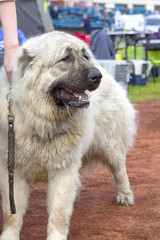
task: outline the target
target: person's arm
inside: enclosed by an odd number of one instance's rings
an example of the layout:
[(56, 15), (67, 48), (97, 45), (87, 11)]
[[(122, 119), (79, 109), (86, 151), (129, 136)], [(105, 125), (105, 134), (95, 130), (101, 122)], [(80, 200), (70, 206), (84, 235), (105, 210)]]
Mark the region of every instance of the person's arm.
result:
[(84, 23), (82, 23), (81, 22), (80, 27), (84, 27)]
[(13, 1), (0, 1), (0, 16), (3, 30), (4, 40), (4, 47), (5, 51), (4, 58), (4, 66), (10, 83), (12, 83), (11, 74), (11, 65), (13, 58), (15, 54), (18, 49), (19, 45), (17, 31), (17, 19), (15, 2)]

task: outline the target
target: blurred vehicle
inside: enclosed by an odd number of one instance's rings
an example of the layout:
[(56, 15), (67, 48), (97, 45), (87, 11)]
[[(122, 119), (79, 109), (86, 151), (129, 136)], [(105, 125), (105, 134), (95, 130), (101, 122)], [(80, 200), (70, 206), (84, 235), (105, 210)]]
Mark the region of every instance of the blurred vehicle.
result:
[(156, 33), (160, 31), (160, 14), (152, 14), (146, 17), (146, 25), (145, 30), (149, 32)]
[(115, 14), (115, 30), (119, 30), (134, 31), (143, 32), (145, 29), (145, 19), (144, 15), (140, 14), (129, 14), (131, 15), (124, 14), (120, 15), (120, 14), (118, 15), (117, 13), (117, 17)]

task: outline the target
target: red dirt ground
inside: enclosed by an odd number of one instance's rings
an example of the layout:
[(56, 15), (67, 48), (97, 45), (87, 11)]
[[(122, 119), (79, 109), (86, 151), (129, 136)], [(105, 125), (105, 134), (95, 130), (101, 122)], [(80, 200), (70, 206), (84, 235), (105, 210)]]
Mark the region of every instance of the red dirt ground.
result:
[[(100, 166), (92, 172), (89, 176), (85, 176), (82, 181), (83, 185), (80, 200), (76, 202), (74, 212), (71, 220), (70, 229), (68, 240), (79, 240), (83, 239), (88, 240), (160, 240), (160, 99), (155, 100), (151, 100), (138, 103), (135, 106), (138, 111), (138, 115), (139, 127), (137, 136), (135, 146), (128, 154), (127, 159), (127, 168), (131, 184), (135, 197), (135, 205), (131, 207), (118, 206), (115, 201), (116, 196), (114, 184), (111, 176), (107, 169), (104, 170), (102, 166)], [(34, 185), (31, 185), (31, 193), (29, 206), (26, 214), (24, 220), (23, 228), (21, 234), (21, 240), (46, 240), (46, 234), (47, 217), (46, 206), (46, 184), (38, 184)], [(0, 210), (0, 233), (2, 229), (2, 213)]]

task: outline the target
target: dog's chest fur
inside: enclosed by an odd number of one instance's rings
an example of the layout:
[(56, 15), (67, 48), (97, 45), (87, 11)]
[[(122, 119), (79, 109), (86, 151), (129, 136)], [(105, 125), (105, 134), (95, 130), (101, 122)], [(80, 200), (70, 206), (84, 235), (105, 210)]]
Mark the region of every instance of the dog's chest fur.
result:
[[(73, 126), (70, 131), (67, 131), (57, 135), (56, 134), (50, 138), (46, 139), (42, 139), (36, 134), (25, 136), (22, 135), (21, 137), (17, 138), (16, 143), (16, 152), (15, 150), (16, 155), (15, 159), (16, 163), (16, 169), (24, 174), (27, 180), (32, 182), (43, 181), (47, 181), (48, 171), (56, 171), (59, 169), (66, 168), (70, 164), (76, 159), (81, 159), (81, 144), (84, 132), (80, 127)], [(75, 128), (76, 127), (76, 132), (74, 128)]]

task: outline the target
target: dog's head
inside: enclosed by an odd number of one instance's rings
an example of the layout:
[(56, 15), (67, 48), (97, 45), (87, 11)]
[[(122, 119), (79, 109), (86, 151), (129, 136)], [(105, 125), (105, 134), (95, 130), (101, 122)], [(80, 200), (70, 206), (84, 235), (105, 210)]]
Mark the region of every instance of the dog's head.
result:
[[(29, 40), (22, 46), (18, 54), (15, 69), (18, 70), (19, 81), (25, 82), (26, 87), (34, 90), (42, 99), (42, 95), (49, 98), (51, 102), (59, 107), (66, 105), (74, 107), (85, 107), (89, 105), (89, 100), (86, 92), (87, 90), (91, 91), (95, 90), (99, 86), (102, 76), (99, 70), (94, 65), (94, 59), (90, 51), (82, 41), (71, 35), (64, 33), (55, 31)], [(15, 78), (18, 76), (15, 73)]]
[(75, 107), (85, 107), (89, 105), (88, 95), (84, 92), (87, 90), (91, 91), (96, 90), (99, 85), (102, 76), (99, 70), (93, 66), (90, 62), (90, 57), (85, 48), (77, 49), (72, 45), (63, 47), (63, 54), (61, 58), (57, 61), (52, 70), (54, 76), (54, 72), (60, 72), (58, 78), (53, 82), (49, 88), (49, 92), (55, 101), (58, 106), (62, 106), (65, 104)]

